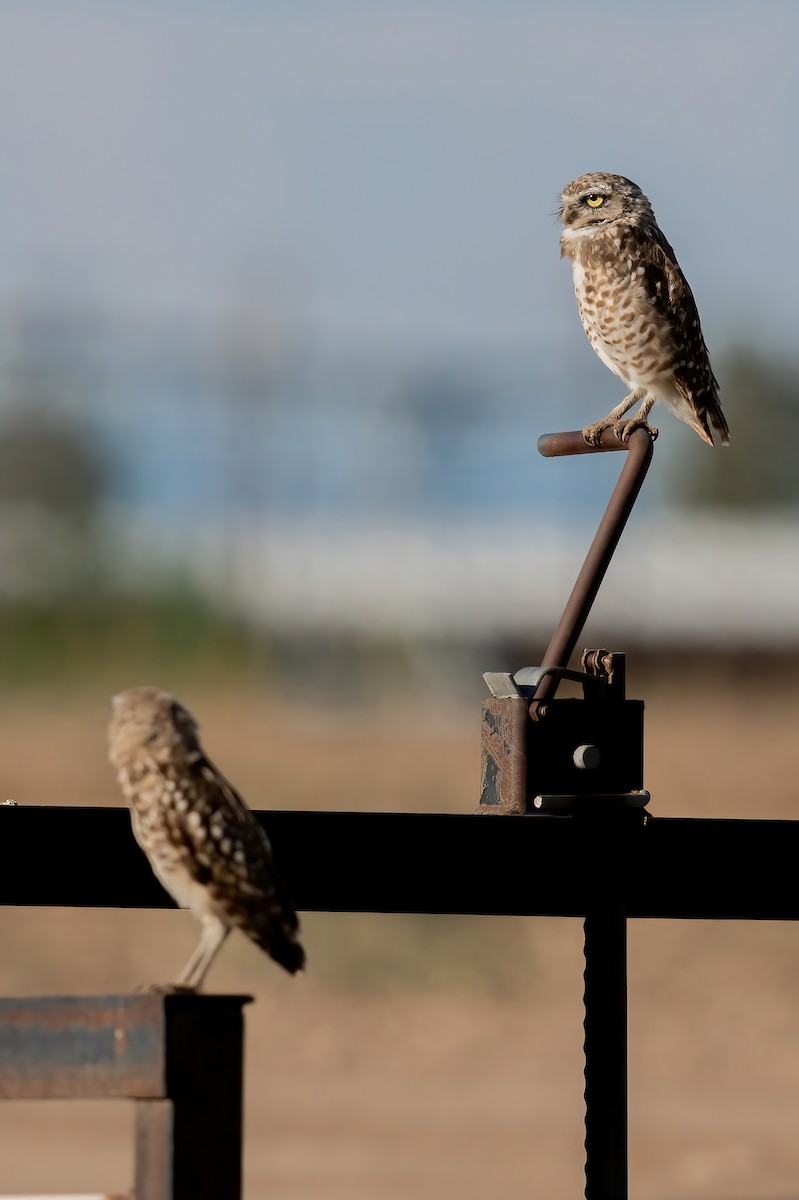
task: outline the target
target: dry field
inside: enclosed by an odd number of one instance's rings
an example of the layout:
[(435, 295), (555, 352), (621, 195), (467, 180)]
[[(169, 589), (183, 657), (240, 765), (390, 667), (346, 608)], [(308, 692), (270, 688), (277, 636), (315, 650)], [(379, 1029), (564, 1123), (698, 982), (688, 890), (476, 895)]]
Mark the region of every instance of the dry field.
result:
[[(246, 1199), (251, 1200), (467, 1200), (520, 1195), (565, 1200), (582, 1195), (580, 926), (574, 921), (483, 918), (305, 915), (310, 968), (305, 979), (290, 981), (242, 937), (231, 938), (210, 978), (214, 990), (248, 991), (256, 997), (247, 1017)], [(638, 1200), (796, 1200), (799, 1187), (799, 929), (787, 924), (634, 922), (630, 932), (631, 1194)], [(203, 723), (208, 748), (256, 806), (469, 812), (477, 798), (479, 709), (376, 705), (364, 712), (281, 708), (273, 698), (250, 689), (180, 689)], [(655, 815), (799, 816), (796, 721), (799, 691), (752, 687), (745, 679), (739, 691), (695, 681), (686, 694), (651, 682), (641, 689), (648, 701), (646, 778)], [(141, 982), (169, 977), (188, 955), (196, 929), (185, 913), (0, 909), (0, 993), (19, 994), (128, 991)], [(2, 793), (24, 804), (119, 803), (105, 755), (106, 687), (79, 698), (21, 694), (0, 700), (3, 746)], [(132, 1113), (125, 1104), (4, 1104), (0, 1126), (0, 1192), (123, 1190), (130, 1183)]]

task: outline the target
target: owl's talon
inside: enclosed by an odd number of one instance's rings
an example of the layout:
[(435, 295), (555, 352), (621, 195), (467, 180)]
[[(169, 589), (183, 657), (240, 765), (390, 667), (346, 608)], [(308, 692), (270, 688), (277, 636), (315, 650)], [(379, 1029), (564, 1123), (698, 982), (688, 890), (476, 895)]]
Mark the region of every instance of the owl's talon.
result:
[(632, 418), (626, 421), (621, 422), (615, 427), (614, 431), (619, 439), (626, 445), (627, 445), (632, 434), (636, 429), (644, 429), (649, 435), (654, 442), (658, 438), (659, 430), (655, 427), (650, 425), (645, 418)]
[(594, 423), (586, 427), (582, 431), (582, 435), (585, 442), (590, 446), (600, 446), (602, 435), (607, 428), (615, 427), (612, 421), (603, 420)]

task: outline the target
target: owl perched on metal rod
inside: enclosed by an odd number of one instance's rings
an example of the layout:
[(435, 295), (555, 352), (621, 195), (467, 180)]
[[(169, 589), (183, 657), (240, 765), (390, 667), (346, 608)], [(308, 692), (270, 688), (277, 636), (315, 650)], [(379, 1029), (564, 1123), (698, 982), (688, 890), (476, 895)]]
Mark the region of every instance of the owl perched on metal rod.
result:
[[(729, 443), (729, 430), (718, 401), (718, 384), (711, 368), (694, 298), (671, 247), (658, 226), (650, 203), (639, 187), (623, 176), (599, 172), (582, 176), (569, 183), (561, 194), (561, 255), (572, 260), (574, 286), (583, 326), (599, 358), (630, 388), (629, 395), (604, 418), (582, 430), (586, 443), (597, 445), (604, 430), (610, 427), (624, 443), (638, 426), (657, 436), (657, 430), (646, 423), (654, 402), (662, 401), (712, 446), (715, 432), (725, 446)], [(636, 414), (625, 421), (621, 418), (639, 401), (644, 401)]]
[(200, 744), (195, 719), (173, 695), (153, 687), (134, 687), (113, 697), (109, 733), (110, 758), (131, 811), (133, 832), (160, 882), (180, 906), (190, 909), (203, 926), (199, 943), (174, 985), (177, 989), (198, 991), (214, 958), (231, 929), (237, 926), (291, 974), (303, 968), (306, 956), (298, 940), (299, 920), (276, 875), (269, 842), (259, 823), (237, 793), (206, 756)]

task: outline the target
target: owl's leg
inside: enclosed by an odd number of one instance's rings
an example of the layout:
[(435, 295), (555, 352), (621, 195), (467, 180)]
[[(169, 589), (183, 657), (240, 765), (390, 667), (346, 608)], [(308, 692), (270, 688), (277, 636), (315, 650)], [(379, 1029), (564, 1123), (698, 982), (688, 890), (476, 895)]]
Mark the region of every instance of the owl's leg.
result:
[(630, 419), (620, 422), (615, 428), (616, 434), (624, 444), (627, 444), (632, 433), (639, 428), (645, 429), (654, 441), (658, 435), (658, 429), (648, 423), (647, 418), (656, 398), (650, 395), (645, 400), (638, 412)]
[(582, 429), (582, 435), (586, 443), (593, 446), (599, 445), (602, 434), (607, 428), (612, 428), (621, 439), (620, 429), (625, 423), (621, 420), (625, 413), (646, 394), (644, 389), (637, 389), (630, 394), (604, 418)]
[(202, 918), (202, 930), (199, 943), (176, 981), (176, 988), (198, 991), (212, 962), (230, 931), (228, 926), (216, 916), (208, 915)]

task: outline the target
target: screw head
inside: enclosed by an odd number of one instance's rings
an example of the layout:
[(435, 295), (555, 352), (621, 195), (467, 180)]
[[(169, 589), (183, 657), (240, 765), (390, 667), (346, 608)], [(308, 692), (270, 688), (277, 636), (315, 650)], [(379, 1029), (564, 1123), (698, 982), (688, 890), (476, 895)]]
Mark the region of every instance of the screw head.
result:
[(572, 758), (575, 765), (578, 769), (592, 770), (599, 767), (601, 760), (601, 753), (598, 747), (592, 744), (584, 744), (579, 746), (574, 750)]

